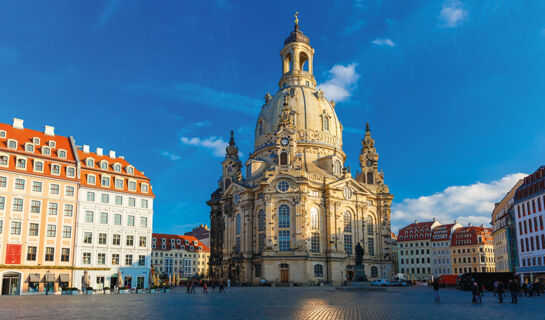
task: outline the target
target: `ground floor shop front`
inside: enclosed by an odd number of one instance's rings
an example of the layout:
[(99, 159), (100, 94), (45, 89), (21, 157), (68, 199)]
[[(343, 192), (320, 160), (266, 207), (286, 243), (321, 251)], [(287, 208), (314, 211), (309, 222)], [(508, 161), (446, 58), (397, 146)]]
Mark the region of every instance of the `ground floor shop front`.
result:
[(60, 294), (63, 288), (67, 288), (71, 287), (72, 281), (72, 270), (44, 269), (5, 269), (0, 271), (0, 289), (1, 295), (13, 295), (36, 294)]
[[(149, 276), (149, 269), (145, 268), (127, 268), (113, 269), (113, 268), (107, 271), (99, 270), (91, 270), (87, 271), (89, 278), (89, 286), (94, 290), (101, 291), (105, 288), (109, 288), (112, 289), (117, 287), (140, 288), (148, 288), (149, 284), (148, 280)], [(82, 290), (83, 288), (85, 274), (85, 270), (74, 270), (74, 287)]]

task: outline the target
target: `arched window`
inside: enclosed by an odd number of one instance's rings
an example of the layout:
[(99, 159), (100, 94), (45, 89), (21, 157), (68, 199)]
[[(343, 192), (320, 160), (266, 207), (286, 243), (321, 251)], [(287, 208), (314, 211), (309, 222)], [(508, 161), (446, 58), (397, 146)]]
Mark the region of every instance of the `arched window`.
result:
[(263, 209), (260, 209), (258, 215), (258, 231), (265, 231), (265, 214)]
[(370, 216), (368, 216), (366, 220), (367, 228), (367, 235), (372, 236), (374, 235), (374, 221), (372, 217)]
[(352, 230), (351, 220), (351, 213), (347, 211), (343, 214), (344, 230), (344, 232), (349, 232), (349, 234)]
[(339, 160), (335, 160), (334, 163), (334, 174), (339, 175), (341, 174), (341, 170), (342, 166), (341, 162)]
[(303, 71), (309, 71), (309, 65), (307, 62), (306, 66), (306, 70), (305, 69), (305, 63), (309, 60), (307, 55), (305, 52), (301, 52), (299, 56), (300, 58), (299, 57), (300, 66), (300, 70)]
[(290, 210), (288, 205), (284, 204), (283, 204), (279, 206), (278, 211), (278, 227), (281, 228), (289, 228), (290, 226)]
[(323, 266), (321, 264), (317, 264), (315, 265), (314, 266), (314, 276), (317, 277), (323, 277)]
[(378, 277), (378, 268), (376, 266), (372, 266), (371, 269), (371, 277)]
[(287, 165), (288, 163), (288, 157), (286, 152), (282, 152), (280, 156), (280, 165)]
[(284, 74), (290, 72), (290, 71), (292, 67), (292, 58), (290, 53), (288, 53), (284, 56), (283, 67), (283, 72)]
[(311, 227), (311, 229), (315, 230), (319, 230), (320, 229), (319, 222), (319, 216), (318, 209), (314, 207), (312, 207), (310, 211)]
[(94, 167), (94, 160), (92, 159), (87, 159), (87, 166), (90, 167)]
[(225, 189), (227, 189), (231, 183), (231, 181), (228, 177), (225, 181)]
[(367, 184), (374, 184), (374, 177), (372, 172), (368, 172), (367, 175)]
[(323, 117), (323, 131), (329, 131), (329, 118), (328, 116), (324, 114), (322, 117)]
[(241, 231), (241, 218), (240, 214), (237, 214), (236, 219), (236, 234), (239, 235)]

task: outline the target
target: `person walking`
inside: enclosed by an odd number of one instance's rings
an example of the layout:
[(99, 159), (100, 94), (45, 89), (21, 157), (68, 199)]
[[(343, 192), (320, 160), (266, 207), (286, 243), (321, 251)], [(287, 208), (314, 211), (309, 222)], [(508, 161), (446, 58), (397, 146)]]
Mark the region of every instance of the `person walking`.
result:
[(211, 283), (211, 288), (212, 286), (213, 293), (215, 293), (216, 282), (214, 279)]
[(191, 288), (191, 282), (188, 280), (186, 283), (186, 293), (188, 293), (189, 295)]
[(518, 295), (519, 289), (518, 282), (516, 281), (510, 280), (509, 285), (509, 289), (511, 294), (512, 302), (513, 303), (518, 304)]
[(493, 285), (494, 292), (494, 296), (496, 296), (497, 290), (497, 289), (499, 282), (500, 281), (496, 280)]
[(480, 297), (479, 287), (477, 283), (478, 282), (474, 282), (473, 285), (472, 290), (473, 300), (472, 298), (472, 303), (478, 304), (478, 303), (482, 304), (481, 295)]
[(497, 289), (498, 299), (499, 299), (499, 303), (503, 303), (503, 299), (504, 287), (503, 282), (499, 282)]
[(207, 288), (207, 284), (206, 281), (204, 281), (203, 286), (203, 294), (208, 294)]
[(222, 282), (220, 282), (219, 285), (219, 293), (223, 293), (221, 292), (225, 293), (224, 283)]
[(195, 294), (195, 291), (196, 285), (194, 281), (192, 281), (191, 286), (191, 293)]
[(529, 297), (533, 297), (534, 290), (533, 288), (533, 284), (532, 282), (528, 282), (528, 295)]
[(541, 286), (541, 285), (538, 279), (535, 279), (534, 285), (533, 286), (534, 290), (534, 294), (537, 296), (540, 296)]
[(527, 281), (524, 281), (522, 285), (522, 290), (524, 294), (525, 297), (527, 297), (528, 291), (528, 286)]
[(435, 279), (433, 282), (433, 283), (434, 299), (435, 302), (440, 302), (439, 290), (440, 286), (438, 279)]

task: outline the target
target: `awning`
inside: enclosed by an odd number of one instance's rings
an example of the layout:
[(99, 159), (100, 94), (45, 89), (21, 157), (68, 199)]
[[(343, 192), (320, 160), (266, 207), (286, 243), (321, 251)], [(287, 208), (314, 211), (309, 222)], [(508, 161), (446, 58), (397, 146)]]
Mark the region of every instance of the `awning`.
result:
[(45, 274), (45, 282), (55, 282), (55, 274)]
[(59, 277), (59, 281), (62, 282), (69, 282), (70, 279), (69, 274), (60, 274)]
[(36, 273), (32, 273), (30, 274), (29, 275), (29, 282), (39, 282), (40, 280), (40, 274)]

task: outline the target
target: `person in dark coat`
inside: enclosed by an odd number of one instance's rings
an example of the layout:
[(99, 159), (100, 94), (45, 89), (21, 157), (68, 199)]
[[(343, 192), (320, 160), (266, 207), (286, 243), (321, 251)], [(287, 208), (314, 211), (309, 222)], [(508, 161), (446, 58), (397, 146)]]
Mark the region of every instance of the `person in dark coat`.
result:
[(433, 285), (434, 297), (434, 301), (436, 302), (440, 302), (440, 298), (439, 293), (440, 284), (438, 280), (439, 279), (435, 279), (432, 284)]
[(524, 281), (522, 285), (522, 290), (524, 294), (525, 298), (527, 296), (528, 290), (528, 285), (526, 281)]
[(472, 289), (472, 293), (473, 297), (472, 302), (473, 303), (477, 304), (478, 303), (482, 304), (482, 302), (480, 294), (480, 290), (478, 285), (476, 281), (475, 283), (474, 281)]
[(499, 303), (503, 303), (504, 286), (502, 281), (500, 281), (497, 288), (497, 292), (499, 301)]
[(518, 282), (515, 280), (510, 280), (509, 285), (509, 289), (511, 294), (512, 302), (513, 303), (517, 304), (518, 303), (518, 299), (519, 287)]
[(536, 279), (533, 286), (534, 294), (536, 296), (540, 296), (540, 282)]

